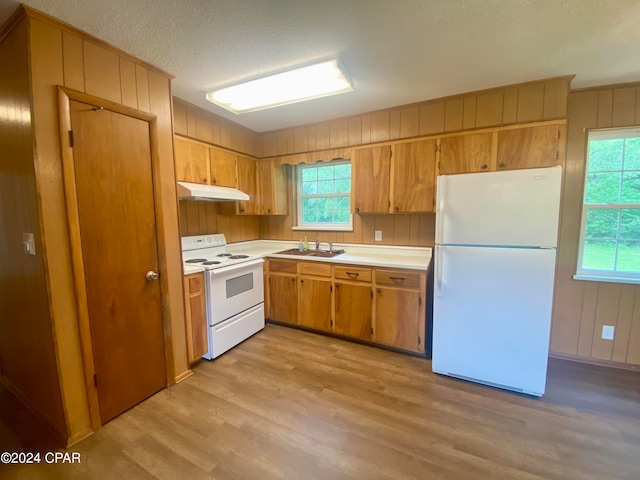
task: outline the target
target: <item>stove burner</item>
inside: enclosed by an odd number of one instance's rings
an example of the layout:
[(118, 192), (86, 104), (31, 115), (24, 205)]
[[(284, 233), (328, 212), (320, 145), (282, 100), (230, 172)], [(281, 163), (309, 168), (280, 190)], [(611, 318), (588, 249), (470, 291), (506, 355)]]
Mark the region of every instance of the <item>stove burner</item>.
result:
[(206, 261), (202, 264), (205, 265), (216, 265), (222, 263), (219, 261), (211, 260), (213, 261)]
[(216, 256), (218, 257), (230, 257), (233, 255), (229, 253), (221, 253)]
[(206, 259), (189, 259), (191, 260), (186, 260), (185, 263), (201, 263), (206, 261)]
[(249, 258), (249, 256), (247, 255), (232, 255), (228, 258), (233, 259), (240, 259)]

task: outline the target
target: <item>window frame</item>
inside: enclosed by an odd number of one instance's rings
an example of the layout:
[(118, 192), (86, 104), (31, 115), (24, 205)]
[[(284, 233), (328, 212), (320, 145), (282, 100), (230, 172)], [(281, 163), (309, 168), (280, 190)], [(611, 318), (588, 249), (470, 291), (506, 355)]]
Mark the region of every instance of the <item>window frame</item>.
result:
[[(592, 140), (633, 138), (640, 137), (640, 126), (631, 127), (587, 130), (585, 153), (584, 174), (582, 184), (583, 188), (579, 237), (576, 273), (572, 278), (579, 280), (619, 283), (640, 284), (640, 271), (621, 271), (583, 268), (584, 250), (586, 239), (587, 216), (590, 210), (601, 210), (640, 209), (640, 203), (609, 202), (605, 203), (586, 203), (589, 162), (589, 147)], [(618, 244), (620, 240), (620, 219), (616, 236), (616, 260), (618, 253)], [(624, 170), (624, 159), (621, 170), (611, 170), (611, 172), (639, 172), (640, 170)]]
[(353, 231), (353, 214), (351, 211), (353, 179), (353, 168), (351, 168), (351, 173), (350, 177), (351, 185), (348, 193), (349, 199), (349, 223), (304, 223), (302, 217), (303, 215), (302, 202), (304, 198), (316, 198), (345, 196), (345, 194), (320, 194), (306, 195), (302, 194), (302, 170), (309, 168), (318, 168), (330, 165), (334, 166), (345, 164), (353, 165), (350, 159), (336, 159), (327, 162), (307, 163), (297, 165), (295, 170), (296, 178), (296, 195), (297, 217), (297, 225), (292, 227), (292, 230), (313, 231)]

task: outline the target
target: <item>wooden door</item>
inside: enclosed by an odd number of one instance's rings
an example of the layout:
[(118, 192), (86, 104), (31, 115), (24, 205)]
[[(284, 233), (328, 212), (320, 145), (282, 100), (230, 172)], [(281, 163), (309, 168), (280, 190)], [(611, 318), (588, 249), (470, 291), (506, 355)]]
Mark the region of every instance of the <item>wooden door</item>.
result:
[(176, 180), (200, 184), (209, 184), (209, 177), (207, 157), (207, 147), (203, 145), (176, 137), (174, 136), (175, 156)]
[(298, 280), (299, 288), (299, 294), (298, 298), (299, 308), (298, 318), (301, 325), (320, 330), (327, 331), (331, 331), (331, 283), (330, 279), (316, 279), (305, 277)]
[(209, 148), (210, 168), (211, 171), (210, 180), (211, 185), (231, 187), (235, 188), (237, 186), (236, 163), (236, 154), (222, 150), (211, 148)]
[(385, 146), (381, 147), (373, 147), (355, 150), (352, 161), (353, 204), (355, 213), (389, 213), (390, 175), (391, 146)]
[(442, 138), (440, 141), (440, 155), (439, 174), (443, 175), (446, 174), (465, 173), (489, 171), (490, 163), (493, 132), (463, 135)]
[(341, 334), (368, 340), (371, 340), (372, 320), (372, 293), (370, 285), (359, 285), (335, 282), (335, 333)]
[(418, 291), (384, 288), (376, 288), (376, 313), (374, 335), (375, 341), (414, 351), (424, 351), (423, 340), (418, 338), (420, 334), (419, 321), (425, 322), (425, 318), (419, 319), (420, 307), (420, 295)]
[(158, 272), (158, 262), (149, 124), (144, 121), (106, 110), (99, 110), (82, 103), (71, 101), (70, 106), (74, 144), (73, 155), (86, 294), (101, 421), (105, 423), (164, 387), (166, 383), (166, 375), (160, 288), (159, 281), (145, 278), (148, 271)]
[(563, 159), (560, 160), (559, 147), (565, 126), (555, 124), (506, 130), (498, 132), (497, 170), (503, 170), (554, 166), (561, 163)]
[(256, 161), (252, 158), (241, 156), (237, 156), (238, 189), (249, 195), (250, 199), (247, 201), (238, 201), (238, 213), (243, 214), (254, 214), (258, 213), (256, 199), (257, 192), (256, 175)]
[(412, 212), (434, 212), (436, 149), (436, 140), (423, 140), (398, 144), (394, 146), (393, 167), (393, 195), (392, 208), (395, 213)]
[(298, 307), (298, 301), (296, 280), (296, 276), (288, 276), (271, 274), (269, 278), (270, 314), (272, 319), (285, 322), (296, 324), (298, 323), (297, 311)]

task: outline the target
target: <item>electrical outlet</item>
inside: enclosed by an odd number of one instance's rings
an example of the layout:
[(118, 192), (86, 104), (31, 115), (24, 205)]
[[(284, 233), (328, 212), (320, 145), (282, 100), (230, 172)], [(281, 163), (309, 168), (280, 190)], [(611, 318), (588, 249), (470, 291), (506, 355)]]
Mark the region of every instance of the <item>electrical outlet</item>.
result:
[(23, 243), (24, 253), (32, 255), (36, 255), (35, 247), (34, 234), (32, 233), (24, 233), (23, 236)]
[(603, 325), (602, 328), (602, 337), (600, 338), (607, 340), (613, 340), (614, 338), (614, 332), (615, 326)]
[(375, 230), (374, 236), (374, 240), (377, 241), (382, 241), (382, 231), (380, 230)]

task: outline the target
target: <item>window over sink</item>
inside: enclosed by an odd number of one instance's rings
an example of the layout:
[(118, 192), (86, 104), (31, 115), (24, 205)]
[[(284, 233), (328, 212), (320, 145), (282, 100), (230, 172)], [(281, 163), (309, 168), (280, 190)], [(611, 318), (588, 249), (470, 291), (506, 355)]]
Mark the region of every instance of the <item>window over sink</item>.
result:
[(340, 160), (323, 163), (299, 165), (296, 169), (297, 183), (297, 209), (298, 213), (297, 226), (293, 229), (308, 230), (352, 230), (352, 216), (350, 212), (351, 186), (351, 164), (349, 160)]
[(640, 127), (589, 131), (578, 262), (575, 278), (581, 280), (592, 280), (625, 283), (640, 283)]

